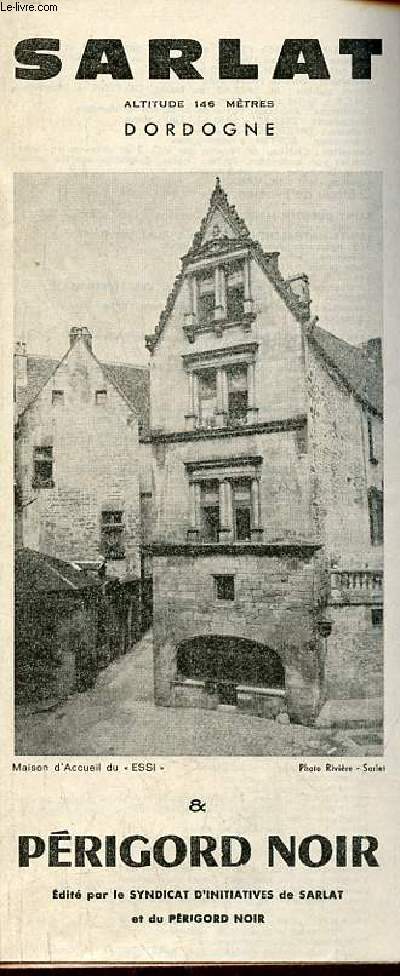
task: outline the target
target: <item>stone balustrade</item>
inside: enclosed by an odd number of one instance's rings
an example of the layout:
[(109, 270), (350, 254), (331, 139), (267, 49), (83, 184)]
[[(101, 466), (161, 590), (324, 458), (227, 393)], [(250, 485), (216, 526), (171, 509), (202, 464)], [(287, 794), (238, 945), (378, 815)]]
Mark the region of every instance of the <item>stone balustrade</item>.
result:
[(331, 571), (331, 589), (330, 602), (334, 604), (382, 604), (383, 600), (383, 570), (371, 569), (342, 569)]

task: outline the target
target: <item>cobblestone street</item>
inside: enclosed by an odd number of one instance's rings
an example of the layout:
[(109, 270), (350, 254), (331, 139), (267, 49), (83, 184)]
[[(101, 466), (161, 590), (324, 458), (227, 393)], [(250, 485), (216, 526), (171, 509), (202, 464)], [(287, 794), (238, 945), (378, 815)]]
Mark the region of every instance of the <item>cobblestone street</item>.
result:
[(155, 756), (167, 755), (249, 755), (336, 756), (379, 755), (381, 749), (379, 732), (372, 730), (311, 728), (299, 725), (281, 725), (275, 721), (239, 713), (235, 707), (221, 706), (214, 712), (193, 708), (155, 707), (153, 700), (152, 636), (149, 632), (130, 652), (101, 672), (93, 689), (82, 694), (75, 694), (51, 711), (21, 712), (16, 717), (16, 754), (21, 755), (110, 755)]

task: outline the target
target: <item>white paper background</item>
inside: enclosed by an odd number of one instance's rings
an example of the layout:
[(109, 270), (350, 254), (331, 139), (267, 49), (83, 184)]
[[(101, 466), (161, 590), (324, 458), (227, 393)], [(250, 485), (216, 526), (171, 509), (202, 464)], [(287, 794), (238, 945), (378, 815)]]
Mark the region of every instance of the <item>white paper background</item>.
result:
[[(1, 192), (2, 200), (2, 468), (3, 472), (1, 533), (2, 551), (1, 676), (3, 716), (2, 782), (2, 959), (13, 961), (144, 961), (394, 960), (400, 955), (397, 912), (399, 863), (396, 821), (399, 770), (398, 701), (399, 697), (398, 594), (399, 511), (398, 391), (399, 373), (398, 309), (399, 71), (399, 11), (383, 3), (251, 0), (216, 4), (196, 2), (143, 3), (60, 0), (57, 14), (0, 13), (3, 111)], [(152, 774), (12, 774), (13, 748), (12, 675), (12, 477), (12, 181), (14, 172), (100, 171), (128, 172), (151, 171), (363, 170), (384, 172), (384, 304), (386, 403), (386, 548), (385, 553), (386, 775), (299, 774), (297, 759), (165, 759), (165, 771)], [(43, 859), (26, 871), (17, 868), (17, 834), (47, 833), (59, 827), (75, 832), (124, 835), (137, 832), (153, 837), (172, 832), (187, 837), (191, 833), (242, 833), (253, 842), (253, 862), (242, 870), (164, 869), (48, 870)], [(344, 889), (342, 902), (281, 901), (246, 904), (246, 911), (266, 911), (267, 926), (132, 925), (130, 918), (138, 912), (136, 902), (54, 902), (51, 889), (66, 887), (82, 890), (145, 887), (236, 887)], [(275, 98), (276, 137), (270, 139), (123, 137), (126, 98), (216, 99), (219, 107), (208, 117), (230, 119), (233, 113), (223, 109), (226, 97)], [(379, 836), (381, 866), (376, 869), (267, 869), (264, 838), (270, 833), (306, 835), (315, 832), (328, 835), (370, 833)], [(147, 41), (149, 37), (194, 37), (203, 41), (203, 82), (147, 81)], [(122, 37), (135, 72), (134, 82), (73, 80), (87, 37)], [(284, 37), (319, 37), (328, 62), (331, 81), (272, 82), (273, 69)], [(63, 73), (48, 83), (15, 81), (13, 51), (18, 39), (37, 36), (59, 37), (62, 42)], [(351, 81), (350, 58), (337, 55), (339, 37), (384, 37), (384, 58), (373, 58), (373, 81)], [(242, 37), (242, 60), (260, 62), (258, 82), (217, 82), (218, 37)], [(192, 795), (207, 798), (207, 815), (188, 813), (187, 804)], [(239, 912), (238, 903), (211, 902), (205, 910)], [(191, 121), (196, 113), (190, 107), (175, 117)], [(175, 910), (176, 903), (155, 907), (161, 915)], [(144, 122), (156, 113), (143, 113)]]

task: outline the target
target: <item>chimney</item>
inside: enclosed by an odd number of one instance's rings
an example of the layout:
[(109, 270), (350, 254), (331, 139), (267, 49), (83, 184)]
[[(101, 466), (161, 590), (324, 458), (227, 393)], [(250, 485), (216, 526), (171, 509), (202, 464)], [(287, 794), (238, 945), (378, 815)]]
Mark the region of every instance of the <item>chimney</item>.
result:
[(365, 352), (367, 356), (370, 360), (373, 360), (378, 368), (382, 369), (382, 339), (379, 337), (369, 338), (365, 343), (362, 344), (362, 348)]
[(26, 388), (28, 380), (27, 373), (27, 360), (26, 343), (22, 341), (18, 341), (15, 343), (14, 358), (14, 367), (15, 385), (16, 389)]
[(87, 347), (91, 352), (92, 348), (92, 335), (90, 331), (85, 327), (79, 326), (81, 327), (72, 327), (69, 332), (70, 344), (70, 349), (77, 341), (82, 339)]

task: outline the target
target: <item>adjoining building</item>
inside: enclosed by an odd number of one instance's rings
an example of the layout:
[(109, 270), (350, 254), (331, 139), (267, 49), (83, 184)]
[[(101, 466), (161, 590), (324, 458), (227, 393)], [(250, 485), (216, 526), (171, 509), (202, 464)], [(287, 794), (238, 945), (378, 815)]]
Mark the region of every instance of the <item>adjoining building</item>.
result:
[(17, 705), (51, 706), (76, 691), (84, 691), (92, 686), (99, 667), (98, 615), (101, 604), (101, 583), (95, 574), (83, 571), (67, 562), (29, 549), (18, 549), (15, 555), (15, 697)]
[(148, 369), (129, 365), (99, 362), (93, 350), (91, 333), (85, 328), (75, 327), (70, 330), (70, 346), (60, 362), (28, 354), (23, 343), (18, 343), (15, 357), (16, 469), (16, 546), (42, 553), (99, 573), (103, 581), (103, 592), (107, 598), (99, 612), (98, 624), (103, 644), (103, 663), (126, 650), (142, 630), (142, 589), (143, 571), (140, 486), (141, 470), (139, 431), (145, 434), (148, 426), (149, 396)]
[(207, 211), (175, 281), (154, 334), (146, 337), (151, 356), (151, 440), (153, 461), (153, 558), (155, 669), (155, 694), (158, 704), (215, 707), (222, 702), (269, 717), (284, 709), (294, 721), (313, 723), (325, 699), (380, 697), (383, 677), (382, 616), (383, 473), (382, 422), (382, 365), (380, 340), (372, 339), (361, 348), (350, 344), (319, 327), (317, 316), (311, 317), (309, 283), (306, 273), (285, 279), (279, 268), (279, 254), (268, 252), (254, 239), (217, 181)]

